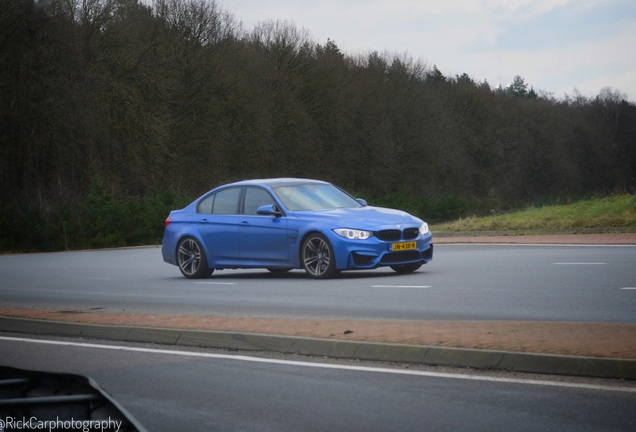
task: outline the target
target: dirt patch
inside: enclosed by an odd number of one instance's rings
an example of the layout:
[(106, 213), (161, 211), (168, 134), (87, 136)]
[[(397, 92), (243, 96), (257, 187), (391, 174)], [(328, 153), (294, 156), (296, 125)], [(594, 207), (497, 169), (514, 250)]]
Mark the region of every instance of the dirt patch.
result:
[(391, 320), (327, 320), (252, 318), (149, 314), (122, 314), (97, 311), (59, 311), (0, 307), (0, 316), (88, 324), (254, 333), (357, 341), (451, 347), (490, 350), (611, 358), (636, 359), (636, 324), (503, 321), (413, 321)]

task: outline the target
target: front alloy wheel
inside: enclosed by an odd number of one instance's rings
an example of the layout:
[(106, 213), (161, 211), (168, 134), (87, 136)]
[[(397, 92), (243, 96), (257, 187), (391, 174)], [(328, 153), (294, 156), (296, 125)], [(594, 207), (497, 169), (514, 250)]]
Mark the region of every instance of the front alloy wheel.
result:
[(205, 254), (200, 245), (194, 238), (185, 238), (179, 242), (177, 250), (177, 264), (183, 275), (187, 278), (204, 278), (208, 277), (212, 274), (213, 270), (208, 268), (207, 262)]
[(301, 251), (301, 260), (306, 271), (311, 277), (321, 279), (331, 278), (338, 273), (335, 262), (335, 257), (331, 246), (327, 238), (320, 234), (316, 233), (309, 236), (303, 244)]

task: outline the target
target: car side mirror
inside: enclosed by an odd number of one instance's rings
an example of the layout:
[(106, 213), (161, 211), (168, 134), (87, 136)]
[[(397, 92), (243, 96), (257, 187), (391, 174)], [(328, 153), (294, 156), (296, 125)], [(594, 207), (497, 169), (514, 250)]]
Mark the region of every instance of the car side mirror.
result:
[(356, 201), (359, 202), (362, 206), (366, 206), (368, 205), (366, 200), (365, 200), (361, 198), (356, 198)]
[(257, 214), (261, 215), (265, 215), (282, 216), (282, 212), (280, 212), (275, 204), (267, 204), (269, 205), (265, 205), (258, 207), (257, 212)]

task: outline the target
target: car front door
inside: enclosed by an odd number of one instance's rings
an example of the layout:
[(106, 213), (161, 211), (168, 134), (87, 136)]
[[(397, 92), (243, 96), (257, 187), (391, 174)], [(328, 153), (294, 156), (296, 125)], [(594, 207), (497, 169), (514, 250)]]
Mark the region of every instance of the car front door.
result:
[(257, 215), (257, 210), (260, 206), (275, 204), (274, 198), (264, 189), (256, 187), (249, 187), (245, 189), (243, 204), (243, 210), (238, 220), (238, 229), (240, 256), (242, 261), (258, 261), (279, 262), (283, 264), (289, 260), (289, 243), (287, 229), (287, 218), (283, 215)]

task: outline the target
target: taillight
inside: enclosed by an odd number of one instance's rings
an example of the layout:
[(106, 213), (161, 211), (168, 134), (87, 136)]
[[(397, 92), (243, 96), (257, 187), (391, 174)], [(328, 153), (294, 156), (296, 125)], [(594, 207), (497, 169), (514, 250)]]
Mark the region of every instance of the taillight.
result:
[(168, 216), (165, 221), (164, 224), (164, 230), (167, 229), (167, 228), (171, 221), (169, 216)]

